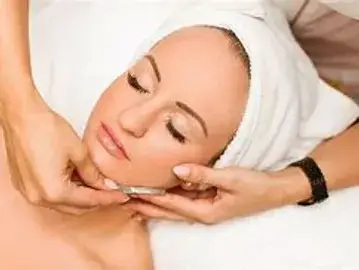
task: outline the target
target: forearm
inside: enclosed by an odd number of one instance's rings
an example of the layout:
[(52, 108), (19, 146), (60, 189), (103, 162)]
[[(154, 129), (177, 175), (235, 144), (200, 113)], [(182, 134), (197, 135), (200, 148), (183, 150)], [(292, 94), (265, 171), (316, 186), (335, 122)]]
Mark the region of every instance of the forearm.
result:
[(29, 0), (0, 0), (0, 101), (5, 104), (13, 104), (24, 97), (35, 92), (32, 86), (32, 81), (29, 51), (28, 22), (29, 16)]
[[(338, 136), (319, 145), (310, 155), (317, 163), (325, 177), (328, 190), (336, 190), (359, 185), (359, 123)], [(311, 197), (311, 190), (309, 182), (304, 173), (298, 168), (290, 167), (280, 172), (276, 173), (277, 178), (280, 183), (279, 191), (284, 204), (292, 204), (307, 199)]]
[(325, 177), (327, 184), (329, 190), (334, 190), (359, 185), (359, 124), (357, 124), (340, 135), (325, 143), (319, 146), (311, 155), (315, 160), (322, 171)]
[(327, 5), (334, 10), (347, 16), (359, 20), (359, 0), (346, 1), (342, 0), (333, 1), (331, 0), (320, 0), (320, 2), (326, 5)]

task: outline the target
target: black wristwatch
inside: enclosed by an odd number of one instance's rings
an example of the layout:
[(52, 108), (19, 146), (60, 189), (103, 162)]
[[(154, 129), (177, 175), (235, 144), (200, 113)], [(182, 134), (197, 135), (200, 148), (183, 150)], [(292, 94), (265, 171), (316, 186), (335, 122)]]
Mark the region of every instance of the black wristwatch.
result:
[(313, 159), (309, 157), (305, 158), (289, 165), (291, 166), (298, 167), (304, 172), (307, 177), (311, 187), (312, 195), (310, 199), (304, 201), (298, 202), (298, 205), (305, 206), (312, 205), (323, 201), (328, 198), (328, 193), (325, 178), (321, 170)]

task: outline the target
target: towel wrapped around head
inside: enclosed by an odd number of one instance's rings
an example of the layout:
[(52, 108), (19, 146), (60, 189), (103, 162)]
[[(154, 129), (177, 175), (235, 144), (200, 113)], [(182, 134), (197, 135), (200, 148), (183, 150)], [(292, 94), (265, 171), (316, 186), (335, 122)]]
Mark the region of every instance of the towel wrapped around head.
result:
[(192, 5), (179, 11), (162, 25), (160, 29), (145, 42), (136, 56), (140, 57), (164, 37), (182, 28), (197, 25), (203, 25), (214, 26), (228, 29), (234, 32), (243, 45), (249, 57), (251, 79), (248, 99), (244, 115), (235, 136), (215, 165), (217, 167), (223, 167), (236, 165), (263, 170), (274, 170), (282, 168), (294, 161), (302, 158), (323, 140), (336, 135), (345, 129), (359, 114), (358, 107), (346, 97), (330, 87), (320, 80), (315, 69), (308, 58), (293, 39), (283, 17), (274, 15), (276, 11), (267, 3), (249, 3), (227, 4), (207, 1), (207, 3)]

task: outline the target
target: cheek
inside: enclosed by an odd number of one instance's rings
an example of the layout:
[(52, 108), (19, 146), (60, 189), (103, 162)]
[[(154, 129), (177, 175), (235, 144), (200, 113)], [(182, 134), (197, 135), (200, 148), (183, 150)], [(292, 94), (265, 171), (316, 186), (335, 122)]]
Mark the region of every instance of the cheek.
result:
[(154, 164), (165, 165), (165, 164), (174, 165), (185, 162), (193, 162), (200, 163), (205, 162), (206, 158), (205, 153), (203, 150), (203, 146), (192, 143), (187, 143), (182, 144), (173, 139), (163, 124), (160, 124), (148, 132), (144, 138), (139, 140), (140, 142), (137, 144), (141, 150), (141, 154), (144, 157), (149, 157)]
[(98, 101), (94, 110), (96, 114), (100, 114), (105, 112), (108, 113), (113, 113), (120, 112), (125, 106), (126, 108), (126, 102), (128, 102), (128, 96), (126, 99), (125, 95), (126, 89), (121, 89), (120, 87), (114, 88), (116, 87), (111, 87), (103, 93), (103, 94)]
[(190, 145), (183, 145), (178, 143), (167, 135), (162, 133), (155, 136), (150, 136), (149, 134), (144, 138), (136, 143), (136, 157), (134, 167), (138, 169), (138, 172), (142, 172), (147, 178), (147, 185), (155, 184), (161, 186), (171, 187), (179, 184), (179, 182), (173, 173), (172, 168), (177, 165), (184, 163), (194, 163), (205, 164), (209, 158), (203, 154), (201, 147)]
[(186, 160), (186, 152), (180, 149), (181, 147), (176, 146), (164, 138), (160, 138), (157, 136), (153, 141), (151, 138), (144, 138), (136, 143), (136, 156), (133, 162), (133, 167), (136, 168), (136, 173), (142, 173), (142, 180), (144, 175), (146, 178), (146, 185), (151, 185), (166, 187), (172, 187), (178, 185), (178, 181), (172, 172), (172, 168), (183, 160)]

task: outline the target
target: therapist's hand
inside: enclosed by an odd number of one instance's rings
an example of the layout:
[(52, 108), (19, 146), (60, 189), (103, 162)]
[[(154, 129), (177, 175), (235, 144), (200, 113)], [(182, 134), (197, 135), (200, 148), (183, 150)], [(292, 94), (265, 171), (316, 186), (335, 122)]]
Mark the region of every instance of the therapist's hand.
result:
[(298, 168), (290, 168), (278, 173), (266, 173), (253, 171), (236, 167), (221, 169), (213, 169), (197, 165), (189, 165), (176, 170), (178, 176), (186, 183), (187, 189), (191, 186), (211, 186), (216, 188), (215, 196), (206, 196), (202, 193), (198, 193), (200, 197), (193, 196), (194, 190), (191, 197), (173, 193), (168, 193), (163, 196), (155, 196), (143, 195), (136, 197), (142, 200), (128, 203), (127, 206), (139, 212), (143, 217), (148, 218), (178, 220), (208, 224), (215, 224), (236, 217), (244, 216), (298, 202), (309, 197), (310, 189), (304, 176)]
[[(30, 98), (22, 99), (22, 103), (15, 107), (7, 108), (3, 105), (0, 112), (1, 124), (3, 129), (11, 176), (13, 184), (25, 197), (31, 203), (71, 213), (78, 213), (90, 208), (117, 203), (122, 203), (129, 198), (120, 192), (116, 191), (107, 191), (105, 186), (103, 177), (94, 165), (89, 156), (84, 145), (67, 122), (47, 106), (39, 95), (35, 94)], [(89, 187), (76, 185), (71, 181), (74, 170), (78, 173), (82, 181)]]

